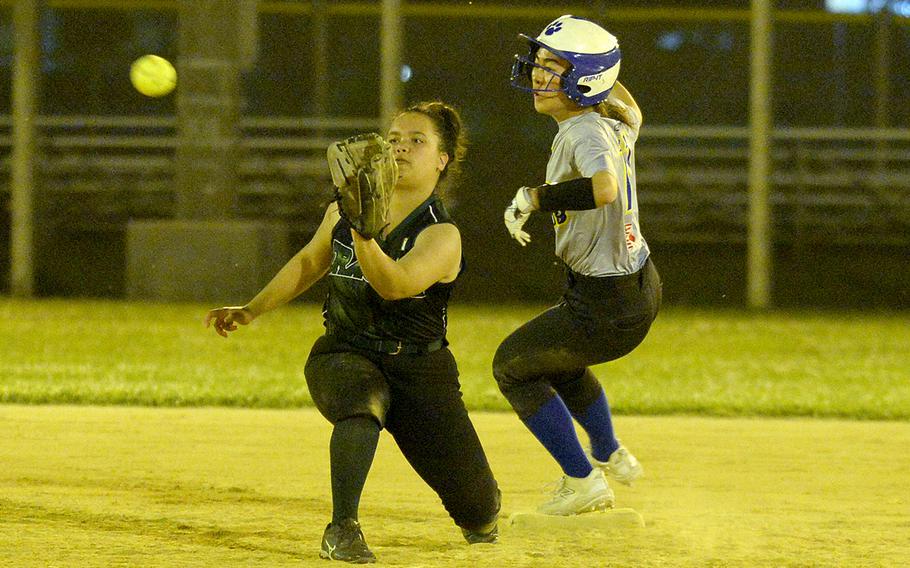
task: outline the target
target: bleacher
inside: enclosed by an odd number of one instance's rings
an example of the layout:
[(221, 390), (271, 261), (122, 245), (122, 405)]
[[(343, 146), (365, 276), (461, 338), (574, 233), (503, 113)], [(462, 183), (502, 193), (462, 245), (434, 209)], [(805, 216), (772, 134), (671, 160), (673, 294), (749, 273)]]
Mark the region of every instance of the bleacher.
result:
[[(177, 143), (176, 118), (67, 116), (38, 118), (42, 215), (44, 221), (68, 228), (99, 230), (122, 230), (128, 220), (166, 218), (174, 216), (175, 194), (174, 184)], [(318, 223), (321, 216), (312, 214), (331, 197), (331, 184), (325, 160), (325, 149), (331, 142), (378, 126), (378, 119), (359, 118), (312, 117), (308, 118), (246, 118), (241, 121), (239, 141), (244, 157), (238, 167), (239, 182), (238, 191), (240, 216), (252, 218), (269, 217), (293, 221), (301, 232), (307, 232), (306, 224)], [(3, 115), (0, 119), (0, 200), (8, 201), (11, 152), (10, 118)]]
[[(910, 132), (905, 130), (793, 128), (775, 130), (771, 159), (770, 199), (772, 208), (773, 240), (779, 243), (805, 242), (910, 244)], [(650, 126), (644, 129), (637, 146), (637, 165), (640, 206), (646, 208), (649, 233), (667, 241), (694, 242), (741, 242), (745, 240), (748, 219), (749, 133), (746, 128), (699, 128)]]
[[(828, 242), (910, 244), (910, 132), (896, 129), (780, 129), (774, 132), (771, 187), (773, 238), (776, 242)], [(129, 219), (169, 218), (174, 214), (175, 188), (176, 118), (59, 116), (39, 118), (39, 133), (42, 222), (82, 230), (122, 230)], [(748, 129), (721, 127), (700, 128), (647, 125), (636, 148), (639, 196), (650, 236), (667, 242), (744, 242), (748, 217)], [(320, 209), (332, 194), (323, 152), (331, 141), (378, 127), (377, 118), (253, 118), (242, 119), (239, 143), (245, 152), (239, 168), (239, 205), (241, 217), (267, 217), (287, 220), (304, 234), (318, 222)], [(9, 116), (0, 116), (0, 202), (8, 203), (11, 141)]]

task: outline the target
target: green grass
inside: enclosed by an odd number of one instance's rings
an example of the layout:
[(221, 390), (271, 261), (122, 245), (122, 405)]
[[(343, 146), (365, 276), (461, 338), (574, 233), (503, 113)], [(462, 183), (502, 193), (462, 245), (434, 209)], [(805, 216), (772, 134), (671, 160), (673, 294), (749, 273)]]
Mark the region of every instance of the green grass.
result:
[[(180, 406), (297, 407), (311, 405), (302, 369), (312, 342), (323, 332), (319, 305), (295, 304), (267, 315), (224, 340), (201, 323), (208, 306), (60, 300), (25, 301), (1, 299), (0, 308), (0, 402)], [(901, 420), (910, 419), (910, 319), (907, 314), (819, 313), (759, 313), (671, 309), (663, 311), (645, 342), (627, 358), (595, 367), (617, 414), (699, 414), (729, 416), (815, 416)], [(453, 306), (451, 311), (449, 335), (461, 372), (466, 402), (473, 409), (508, 410), (490, 374), (491, 359), (500, 340), (543, 307)]]

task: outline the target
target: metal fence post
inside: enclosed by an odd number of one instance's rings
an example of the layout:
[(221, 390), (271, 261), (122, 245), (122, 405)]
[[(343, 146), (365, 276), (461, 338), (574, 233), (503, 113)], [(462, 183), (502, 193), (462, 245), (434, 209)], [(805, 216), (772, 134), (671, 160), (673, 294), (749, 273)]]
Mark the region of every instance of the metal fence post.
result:
[(747, 298), (749, 307), (763, 309), (770, 305), (770, 284), (772, 241), (770, 231), (770, 216), (769, 191), (771, 170), (770, 157), (772, 141), (771, 134), (771, 124), (772, 120), (770, 99), (771, 73), (771, 0), (751, 0), (751, 70), (750, 93), (750, 152), (748, 185), (749, 197)]
[(12, 104), (12, 128), (13, 136), (11, 186), (11, 291), (14, 296), (29, 297), (34, 294), (35, 230), (36, 158), (37, 74), (39, 55), (38, 27), (39, 11), (37, 0), (18, 0), (14, 4), (14, 27), (15, 31)]
[(380, 38), (381, 36), (381, 102), (380, 115), (382, 123), (380, 128), (387, 128), (395, 114), (401, 109), (403, 102), (400, 74), (401, 70), (401, 56), (403, 40), (402, 28), (403, 24), (401, 12), (401, 0), (383, 0), (382, 5)]

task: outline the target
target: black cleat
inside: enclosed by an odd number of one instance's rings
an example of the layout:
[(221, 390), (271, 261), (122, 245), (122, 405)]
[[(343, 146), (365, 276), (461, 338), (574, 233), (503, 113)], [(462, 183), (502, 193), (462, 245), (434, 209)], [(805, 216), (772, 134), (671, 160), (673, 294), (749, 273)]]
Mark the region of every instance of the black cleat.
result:
[(494, 523), (491, 529), (486, 527), (479, 530), (473, 530), (462, 528), (462, 533), (467, 542), (472, 545), (474, 544), (485, 543), (494, 544), (498, 543), (498, 526)]
[(363, 533), (358, 522), (348, 517), (337, 524), (331, 523), (327, 526), (322, 539), (320, 557), (324, 559), (337, 560), (359, 564), (376, 562), (376, 557), (369, 549), (365, 541)]

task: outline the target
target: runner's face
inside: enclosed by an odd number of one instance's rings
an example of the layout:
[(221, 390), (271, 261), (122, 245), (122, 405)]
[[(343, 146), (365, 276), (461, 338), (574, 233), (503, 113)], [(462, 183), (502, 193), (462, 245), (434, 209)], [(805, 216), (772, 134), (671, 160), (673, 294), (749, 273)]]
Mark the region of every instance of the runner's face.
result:
[(537, 67), (533, 68), (531, 77), (533, 89), (543, 89), (556, 92), (533, 92), (535, 110), (542, 114), (552, 115), (561, 111), (570, 106), (571, 102), (561, 89), (561, 75), (569, 69), (569, 64), (566, 60), (561, 58), (544, 48), (540, 48), (537, 52), (535, 58), (535, 63), (547, 70)]

